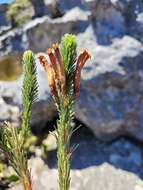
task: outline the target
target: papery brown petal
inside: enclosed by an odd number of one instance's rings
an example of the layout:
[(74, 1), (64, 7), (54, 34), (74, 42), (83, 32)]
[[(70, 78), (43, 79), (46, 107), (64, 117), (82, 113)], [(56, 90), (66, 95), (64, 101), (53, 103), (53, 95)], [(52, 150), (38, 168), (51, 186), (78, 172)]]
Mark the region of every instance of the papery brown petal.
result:
[(81, 62), (82, 62), (85, 52), (85, 50), (82, 50), (82, 51), (78, 57), (76, 65), (76, 69), (80, 68), (79, 67)]
[(47, 71), (47, 69), (49, 65), (49, 64), (44, 54), (42, 53), (37, 53), (36, 56), (39, 60), (41, 65), (43, 66), (45, 71)]
[(47, 70), (47, 73), (48, 83), (51, 90), (52, 95), (57, 96), (57, 94), (55, 80), (53, 69), (50, 65)]
[(48, 56), (49, 54), (50, 61), (54, 71), (54, 75), (56, 76), (57, 68), (56, 63), (56, 59), (50, 48), (48, 48), (47, 50)]
[(61, 90), (64, 95), (65, 93), (65, 76), (64, 67), (62, 62), (60, 53), (59, 49), (59, 45), (56, 43), (57, 44), (53, 44), (53, 47), (55, 51), (55, 56), (59, 64), (59, 77), (61, 84)]
[(76, 71), (74, 81), (74, 92), (75, 96), (77, 96), (79, 92), (80, 88), (80, 83), (81, 73), (81, 69), (80, 71)]
[(90, 54), (85, 50), (83, 53), (82, 61), (80, 62), (79, 67), (82, 69), (84, 65), (89, 58), (91, 58)]
[(51, 90), (52, 95), (56, 96), (57, 94), (56, 90), (55, 77), (53, 69), (48, 62), (46, 58), (43, 53), (40, 53), (36, 54), (36, 55), (39, 60), (41, 64), (44, 68), (45, 72), (46, 70), (48, 80), (48, 84)]
[(77, 60), (76, 68), (75, 72), (74, 83), (74, 92), (75, 96), (77, 96), (79, 92), (80, 88), (80, 81), (81, 75), (81, 71), (86, 61), (90, 58), (90, 54), (85, 50), (83, 50), (81, 54), (79, 56)]

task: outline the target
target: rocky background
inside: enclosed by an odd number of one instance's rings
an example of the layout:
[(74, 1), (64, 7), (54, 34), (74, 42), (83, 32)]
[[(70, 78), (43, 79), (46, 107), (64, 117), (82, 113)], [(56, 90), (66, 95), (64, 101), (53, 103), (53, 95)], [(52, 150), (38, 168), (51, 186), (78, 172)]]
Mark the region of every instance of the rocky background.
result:
[[(118, 190), (143, 190), (143, 154), (142, 150), (143, 136), (143, 47), (142, 43), (143, 39), (143, 0), (53, 0), (37, 1), (31, 0), (29, 6), (20, 14), (25, 15), (27, 12), (30, 16), (24, 24), (17, 26), (7, 20), (5, 15), (8, 8), (6, 4), (0, 5), (0, 126), (4, 120), (9, 120), (13, 125), (18, 126), (20, 122), (20, 116), (22, 100), (21, 99), (21, 88), (22, 80), (20, 59), (23, 51), (27, 49), (31, 49), (35, 52), (43, 51), (54, 42), (59, 40), (64, 33), (71, 33), (76, 34), (78, 43), (78, 49), (83, 48), (88, 49), (91, 54), (92, 58), (86, 65), (83, 71), (80, 97), (75, 106), (76, 120), (84, 125), (73, 138), (73, 143), (79, 143), (79, 147), (74, 154), (72, 165), (72, 181), (71, 190), (87, 190), (111, 190), (116, 188)], [(33, 116), (31, 122), (31, 126), (35, 134), (40, 134), (45, 130), (51, 130), (51, 123), (57, 115), (54, 104), (51, 98), (44, 73), (41, 67), (37, 63), (39, 87), (39, 99), (33, 109)], [(47, 160), (41, 158), (40, 153), (36, 153), (34, 158), (32, 156), (30, 161), (32, 165), (35, 190), (57, 190), (55, 181), (57, 174), (56, 166), (55, 147), (52, 147), (47, 153)], [(49, 137), (49, 147), (54, 144), (54, 140)], [(14, 187), (11, 190), (20, 189), (20, 186)]]

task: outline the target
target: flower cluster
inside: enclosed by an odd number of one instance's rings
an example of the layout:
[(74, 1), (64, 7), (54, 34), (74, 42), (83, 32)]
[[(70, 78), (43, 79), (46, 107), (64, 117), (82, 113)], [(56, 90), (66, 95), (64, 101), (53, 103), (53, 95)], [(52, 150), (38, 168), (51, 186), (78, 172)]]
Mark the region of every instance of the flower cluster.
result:
[[(44, 68), (47, 74), (49, 87), (50, 87), (52, 95), (55, 97), (59, 96), (58, 95), (58, 89), (57, 89), (59, 86), (61, 94), (64, 96), (66, 91), (66, 81), (68, 73), (66, 73), (62, 60), (58, 43), (52, 45), (53, 49), (49, 48), (47, 50), (48, 57), (47, 59), (46, 54), (42, 53), (38, 53), (37, 56), (41, 64)], [(81, 71), (85, 63), (90, 57), (90, 55), (87, 50), (83, 49), (80, 54), (76, 59), (74, 72), (72, 81), (73, 83), (73, 95), (76, 96), (79, 94), (80, 85)]]

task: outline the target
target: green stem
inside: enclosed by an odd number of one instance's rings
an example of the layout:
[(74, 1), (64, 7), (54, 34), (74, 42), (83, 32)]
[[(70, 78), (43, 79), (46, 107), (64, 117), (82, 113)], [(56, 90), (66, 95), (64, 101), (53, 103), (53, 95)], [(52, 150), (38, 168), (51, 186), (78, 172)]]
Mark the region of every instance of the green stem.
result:
[(70, 184), (70, 159), (71, 155), (70, 154), (70, 138), (71, 130), (70, 123), (71, 119), (69, 115), (68, 117), (68, 110), (65, 109), (64, 113), (59, 114), (60, 120), (59, 118), (57, 133), (58, 131), (57, 144), (58, 148), (57, 153), (58, 163), (58, 167), (59, 185), (59, 189), (62, 190), (69, 190)]

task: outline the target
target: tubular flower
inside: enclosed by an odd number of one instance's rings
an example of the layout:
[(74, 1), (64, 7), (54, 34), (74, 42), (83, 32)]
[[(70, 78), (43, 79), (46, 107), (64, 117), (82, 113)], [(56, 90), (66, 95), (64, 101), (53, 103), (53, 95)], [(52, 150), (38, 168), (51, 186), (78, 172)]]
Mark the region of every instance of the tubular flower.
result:
[(55, 56), (58, 62), (59, 66), (59, 77), (61, 84), (61, 90), (64, 95), (65, 91), (65, 75), (64, 66), (62, 62), (60, 53), (59, 49), (59, 45), (56, 43), (57, 44), (53, 44), (53, 47), (55, 51)]
[[(68, 73), (66, 73), (64, 66), (64, 65), (62, 62), (62, 58), (60, 52), (59, 47), (60, 46), (56, 43), (52, 45), (53, 49), (48, 48), (47, 51), (47, 53), (49, 57), (50, 63), (48, 61), (44, 53), (39, 53), (36, 55), (47, 74), (48, 79), (48, 83), (51, 89), (52, 95), (56, 97), (57, 95), (58, 89), (57, 81), (59, 82), (60, 86), (60, 91), (63, 96), (65, 95), (66, 89), (66, 78), (68, 78)], [(83, 49), (80, 54), (76, 59), (75, 67), (72, 80), (73, 84), (73, 95), (74, 97), (78, 95), (79, 93), (80, 85), (81, 71), (85, 63), (90, 57), (90, 55), (87, 50)]]
[(54, 79), (56, 76), (57, 70), (56, 61), (55, 57), (50, 48), (47, 49), (48, 56), (49, 54), (50, 62), (51, 62), (54, 74)]
[(78, 93), (79, 95), (80, 85), (81, 71), (86, 61), (91, 57), (87, 50), (84, 49), (84, 51), (83, 49), (77, 60), (75, 72), (74, 81), (74, 91), (75, 97)]
[(38, 53), (37, 56), (37, 57), (39, 60), (41, 64), (44, 68), (45, 72), (46, 70), (48, 81), (48, 83), (51, 90), (51, 92), (53, 96), (57, 96), (56, 86), (55, 79), (56, 79), (55, 72), (54, 68), (49, 64), (45, 56), (46, 55), (42, 53)]
[(37, 53), (37, 57), (39, 60), (41, 64), (44, 68), (45, 72), (46, 70), (47, 72), (49, 65), (44, 53)]

